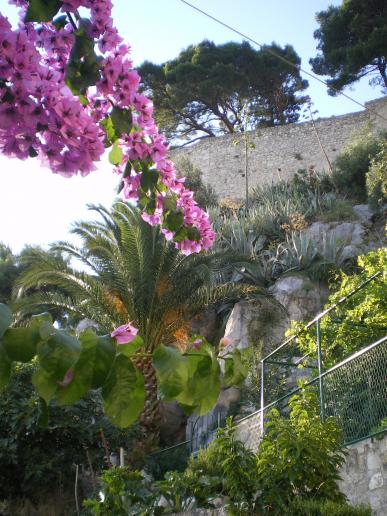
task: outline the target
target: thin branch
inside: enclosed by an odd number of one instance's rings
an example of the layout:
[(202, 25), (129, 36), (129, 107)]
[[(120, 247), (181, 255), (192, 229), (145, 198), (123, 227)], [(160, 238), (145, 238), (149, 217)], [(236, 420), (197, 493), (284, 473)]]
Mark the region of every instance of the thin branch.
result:
[(79, 30), (78, 29), (76, 24), (73, 18), (72, 17), (71, 13), (66, 11), (66, 14), (74, 30), (75, 31)]
[(213, 135), (205, 135), (193, 139), (180, 145), (172, 146), (171, 149), (172, 150), (178, 149), (190, 144), (198, 140), (200, 140), (210, 138), (215, 136)]

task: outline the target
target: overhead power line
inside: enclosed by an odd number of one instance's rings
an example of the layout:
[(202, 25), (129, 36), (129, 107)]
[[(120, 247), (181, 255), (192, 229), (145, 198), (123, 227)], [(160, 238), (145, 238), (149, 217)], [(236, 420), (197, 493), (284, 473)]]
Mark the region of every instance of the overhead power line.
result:
[(319, 82), (332, 89), (349, 100), (366, 110), (372, 113), (387, 122), (387, 118), (345, 93), (330, 85), (324, 80), (318, 77), (312, 73), (304, 69), (300, 66), (290, 61), (269, 48), (231, 26), (219, 19), (196, 6), (185, 0), (178, 0), (180, 1), (203, 15), (242, 37), (260, 48), (264, 50), (283, 62)]

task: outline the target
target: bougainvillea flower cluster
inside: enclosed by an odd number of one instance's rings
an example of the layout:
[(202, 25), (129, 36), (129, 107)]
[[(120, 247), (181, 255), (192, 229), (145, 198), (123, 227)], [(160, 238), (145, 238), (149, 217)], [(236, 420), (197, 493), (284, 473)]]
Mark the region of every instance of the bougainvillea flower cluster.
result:
[[(214, 243), (214, 235), (207, 215), (197, 204), (192, 193), (184, 185), (184, 180), (177, 177), (173, 164), (167, 157), (168, 147), (164, 138), (159, 132), (154, 120), (152, 102), (140, 92), (140, 77), (133, 67), (129, 50), (113, 25), (111, 0), (29, 0), (12, 0), (13, 4), (20, 8), (20, 21), (17, 28), (13, 28), (5, 16), (0, 14), (0, 151), (7, 156), (22, 159), (37, 157), (55, 173), (68, 177), (78, 174), (86, 175), (93, 170), (107, 147), (111, 148), (109, 158), (114, 167), (114, 171), (122, 176), (122, 190), (124, 198), (138, 202), (144, 219), (151, 225), (161, 224), (163, 233), (185, 254), (208, 249)], [(86, 19), (80, 16), (79, 9), (84, 13), (86, 8), (90, 16)]]

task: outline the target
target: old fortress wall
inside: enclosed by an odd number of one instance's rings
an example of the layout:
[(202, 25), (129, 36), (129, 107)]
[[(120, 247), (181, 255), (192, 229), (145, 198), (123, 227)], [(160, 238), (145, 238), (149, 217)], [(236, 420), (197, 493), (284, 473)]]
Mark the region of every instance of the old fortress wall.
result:
[[(335, 117), (316, 119), (314, 128), (312, 122), (307, 122), (261, 129), (247, 133), (248, 139), (253, 145), (248, 148), (248, 178), (250, 189), (258, 184), (275, 182), (281, 179), (290, 179), (297, 170), (313, 168), (317, 171), (328, 170), (328, 164), (320, 146), (319, 138), (331, 162), (359, 131), (368, 124), (374, 132), (387, 128), (387, 121), (374, 114), (375, 110), (387, 120), (387, 96), (365, 104), (373, 112), (366, 110)], [(244, 198), (245, 188), (245, 143), (240, 135), (230, 134), (221, 137), (204, 139), (187, 147), (171, 151), (171, 158), (177, 162), (182, 157), (186, 157), (202, 171), (204, 182), (211, 185), (220, 197)], [(234, 143), (239, 139), (239, 144)]]

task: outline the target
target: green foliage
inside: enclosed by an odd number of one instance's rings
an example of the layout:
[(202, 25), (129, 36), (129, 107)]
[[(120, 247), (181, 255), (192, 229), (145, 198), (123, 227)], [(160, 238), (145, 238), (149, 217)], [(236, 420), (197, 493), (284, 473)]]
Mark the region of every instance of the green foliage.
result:
[(161, 514), (162, 508), (158, 511), (155, 505), (158, 497), (152, 491), (150, 482), (145, 479), (140, 471), (132, 471), (128, 468), (115, 467), (104, 471), (100, 478), (101, 488), (103, 495), (103, 500), (88, 500), (84, 501), (84, 506), (89, 509), (91, 514), (95, 516), (106, 516), (110, 515), (119, 516), (147, 516)]
[(339, 478), (338, 469), (344, 462), (344, 454), (341, 448), (341, 432), (333, 419), (329, 418), (323, 422), (319, 418), (317, 397), (311, 392), (303, 390), (300, 395), (294, 396), (289, 401), (290, 412), (289, 417), (282, 417), (276, 408), (271, 411), (266, 426), (266, 433), (260, 444), (257, 460), (258, 481), (265, 504), (278, 510), (289, 505), (294, 498), (303, 499), (315, 498), (323, 500), (344, 501), (344, 496), (339, 491), (336, 482)]
[(73, 488), (75, 471), (74, 464), (82, 464), (88, 469), (91, 463), (95, 471), (102, 469), (105, 464), (103, 444), (100, 435), (102, 429), (111, 451), (116, 451), (121, 446), (130, 446), (130, 441), (137, 437), (137, 430), (134, 426), (130, 431), (121, 431), (109, 424), (103, 412), (100, 394), (96, 392), (90, 394), (82, 400), (70, 407), (58, 407), (56, 403), (50, 405), (50, 420), (45, 429), (39, 426), (42, 409), (37, 392), (31, 387), (31, 377), (38, 367), (35, 361), (29, 364), (15, 365), (9, 385), (2, 391), (0, 399), (0, 498), (20, 498), (27, 497), (33, 500), (40, 499), (45, 491), (50, 492), (61, 489)]
[(314, 36), (318, 41), (318, 48), (321, 52), (315, 58), (310, 60), (314, 72), (321, 75), (327, 75), (331, 77), (328, 81), (330, 95), (335, 95), (337, 90), (341, 90), (346, 86), (358, 81), (362, 77), (368, 74), (371, 78), (370, 84), (379, 84), (387, 88), (386, 60), (387, 22), (387, 7), (384, 0), (374, 0), (370, 2), (366, 0), (345, 0), (339, 7), (329, 6), (327, 10), (320, 12), (316, 15), (320, 28), (315, 31)]
[(287, 516), (371, 516), (372, 512), (370, 507), (362, 506), (358, 506), (354, 507), (344, 502), (337, 502), (329, 500), (325, 500), (301, 499), (297, 498), (291, 503), (290, 507), (281, 513)]
[(239, 43), (232, 42), (220, 45), (205, 40), (197, 45), (192, 45), (181, 52), (177, 58), (159, 65), (148, 62), (143, 63), (139, 68), (144, 88), (154, 102), (157, 123), (170, 138), (188, 139), (238, 131), (246, 127), (248, 120), (250, 129), (259, 125), (273, 125), (289, 123), (298, 120), (301, 105), (306, 101), (306, 97), (301, 95), (308, 85), (301, 77), (298, 70), (270, 54), (275, 52), (296, 65), (300, 65), (300, 58), (290, 44), (282, 47), (274, 43), (256, 52), (247, 42)]
[(227, 496), (229, 500), (227, 508), (230, 514), (252, 514), (257, 506), (257, 487), (255, 458), (253, 453), (247, 449), (237, 438), (230, 417), (225, 428), (219, 429), (215, 439), (207, 449), (200, 451), (197, 457), (192, 457), (182, 477), (190, 487), (191, 495), (196, 499), (198, 506), (211, 506), (213, 499), (220, 496)]
[(61, 0), (29, 0), (29, 5), (23, 22), (47, 22), (51, 21), (59, 10), (61, 6)]
[(352, 205), (348, 200), (342, 199), (334, 199), (329, 209), (323, 212), (319, 217), (320, 220), (325, 223), (339, 221), (351, 221), (356, 220), (356, 215), (353, 210)]
[(195, 199), (201, 208), (208, 208), (217, 204), (217, 196), (213, 188), (209, 185), (207, 185), (203, 182), (201, 170), (193, 165), (188, 158), (181, 158), (175, 162), (176, 169), (180, 177), (185, 177), (185, 186), (195, 193)]
[[(382, 274), (346, 301), (343, 305), (339, 305), (337, 309), (321, 320), (321, 342), (325, 367), (342, 359), (361, 348), (376, 341), (384, 336), (387, 325), (387, 286), (386, 282), (387, 260), (387, 250), (382, 248), (357, 258), (360, 272), (350, 275), (341, 272), (339, 288), (330, 296), (326, 306), (332, 305), (348, 294), (363, 282), (377, 272), (382, 272)], [(289, 335), (302, 330), (298, 338), (298, 346), (302, 352), (309, 352), (316, 357), (316, 337), (314, 329), (305, 330), (305, 323), (293, 322)]]
[(368, 132), (362, 132), (348, 145), (336, 159), (334, 163), (334, 169), (333, 180), (339, 192), (357, 200), (366, 201), (366, 176), (371, 164), (372, 159), (380, 152), (382, 143), (385, 139), (385, 134), (376, 136)]
[(371, 161), (371, 164), (366, 175), (366, 183), (368, 199), (369, 204), (374, 208), (381, 208), (387, 201), (387, 142), (385, 141), (380, 144), (380, 150)]

